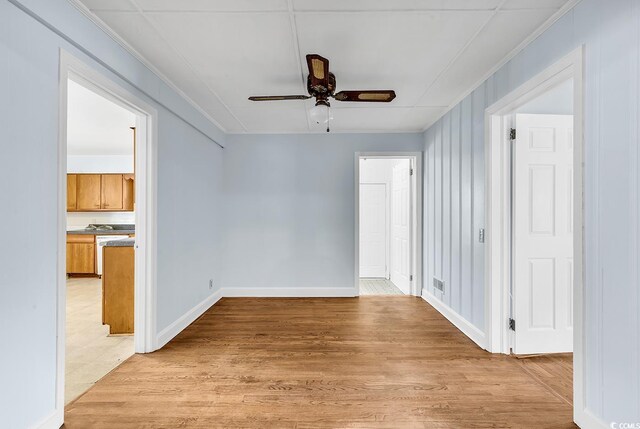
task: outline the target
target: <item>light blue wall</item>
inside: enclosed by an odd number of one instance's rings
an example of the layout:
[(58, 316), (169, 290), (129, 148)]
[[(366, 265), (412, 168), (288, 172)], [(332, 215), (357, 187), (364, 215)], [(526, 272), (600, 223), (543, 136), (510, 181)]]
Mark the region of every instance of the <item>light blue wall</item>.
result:
[[(636, 0), (584, 0), (483, 84), (425, 133), (425, 285), (433, 275), (444, 277), (450, 288), (441, 299), (478, 328), (483, 329), (483, 277), (484, 249), (477, 239), (478, 229), (484, 226), (484, 109), (581, 45), (585, 45), (585, 175), (586, 327), (587, 407), (594, 414), (607, 421), (640, 422), (640, 338), (638, 260), (638, 164), (640, 57), (640, 3)], [(447, 222), (450, 197), (451, 223)]]
[(274, 288), (287, 288), (290, 295), (306, 295), (316, 288), (325, 288), (326, 294), (348, 293), (354, 286), (355, 231), (354, 180), (354, 152), (379, 151), (423, 151), (422, 134), (306, 134), (302, 135), (229, 135), (225, 150), (224, 175), (226, 244), (223, 282), (225, 289)]
[[(163, 114), (160, 118), (160, 135), (158, 163), (158, 269), (157, 274), (158, 282), (157, 320), (158, 332), (167, 327), (220, 288), (222, 265), (220, 261), (220, 254), (224, 246), (222, 242), (222, 218), (223, 196), (221, 191), (224, 151), (204, 137), (183, 126), (180, 120), (171, 115)], [(213, 290), (209, 289), (209, 279), (215, 281)]]
[[(0, 197), (3, 203), (0, 212), (0, 391), (0, 426), (10, 428), (27, 428), (47, 418), (54, 411), (56, 355), (56, 292), (58, 136), (58, 85), (59, 49), (64, 48), (131, 90), (138, 92), (104, 70), (53, 32), (6, 0), (0, 0)], [(208, 288), (208, 278), (219, 279), (220, 224), (219, 220), (222, 149), (157, 104), (159, 114), (158, 135), (158, 331), (162, 330), (211, 293)], [(182, 115), (220, 141), (224, 140), (223, 133), (82, 15), (65, 0), (46, 1), (24, 0), (23, 4), (29, 7), (43, 19), (65, 33), (151, 95)]]

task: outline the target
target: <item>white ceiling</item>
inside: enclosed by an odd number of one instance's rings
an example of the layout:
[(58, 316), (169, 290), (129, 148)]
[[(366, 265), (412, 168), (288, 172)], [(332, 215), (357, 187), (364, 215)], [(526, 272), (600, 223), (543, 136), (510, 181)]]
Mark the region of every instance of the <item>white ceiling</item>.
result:
[(135, 114), (91, 91), (73, 81), (68, 81), (67, 120), (67, 155), (89, 155), (93, 156), (106, 155), (133, 155), (133, 135), (130, 127), (136, 125), (136, 118)]
[(227, 131), (233, 133), (322, 132), (309, 121), (307, 111), (313, 104), (312, 100), (256, 103), (246, 100), (251, 95), (306, 94), (306, 53), (317, 53), (330, 59), (330, 70), (336, 74), (338, 90), (363, 89), (394, 89), (398, 97), (389, 104), (332, 102), (334, 120), (331, 125), (332, 131), (420, 131), (434, 122), (516, 48), (549, 20), (555, 17), (569, 0), (327, 0), (320, 2), (313, 0), (79, 0), (94, 14)]

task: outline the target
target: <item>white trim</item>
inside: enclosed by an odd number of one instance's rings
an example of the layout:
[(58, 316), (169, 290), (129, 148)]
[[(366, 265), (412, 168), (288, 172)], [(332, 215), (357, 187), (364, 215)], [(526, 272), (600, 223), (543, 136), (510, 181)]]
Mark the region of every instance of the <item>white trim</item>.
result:
[(358, 293), (357, 289), (349, 288), (329, 287), (296, 288), (292, 287), (227, 287), (222, 290), (223, 297), (255, 297), (280, 298), (285, 297), (298, 298), (325, 297), (329, 298), (334, 297), (356, 297)]
[(56, 408), (50, 415), (39, 422), (30, 427), (33, 429), (59, 429), (64, 423), (64, 408), (60, 409)]
[[(577, 5), (581, 0), (569, 0), (554, 14), (500, 61), (471, 86), (468, 90), (464, 92), (450, 104), (438, 118), (434, 120), (422, 129), (423, 133), (436, 123), (450, 111), (478, 88), (505, 65), (514, 58), (522, 51), (560, 19)], [(422, 106), (416, 105), (416, 107), (430, 107), (428, 106)]]
[(411, 242), (412, 253), (411, 270), (414, 278), (410, 285), (411, 296), (420, 296), (423, 289), (422, 275), (423, 271), (423, 260), (422, 256), (423, 246), (422, 222), (423, 216), (422, 192), (423, 184), (422, 162), (423, 152), (356, 152), (354, 158), (354, 203), (355, 209), (354, 218), (354, 250), (355, 254), (354, 263), (354, 288), (358, 297), (359, 295), (359, 215), (360, 158), (376, 158), (409, 159), (415, 162), (412, 166), (414, 170), (411, 182), (412, 189), (415, 194), (415, 198), (411, 198), (411, 221), (412, 225)]
[(134, 339), (136, 352), (141, 353), (150, 352), (156, 349), (155, 339), (156, 319), (155, 310), (156, 244), (156, 207), (157, 131), (158, 115), (156, 109), (112, 81), (63, 49), (60, 49), (59, 82), (59, 94), (58, 179), (57, 205), (58, 231), (57, 255), (56, 374), (56, 389), (55, 410), (63, 419), (64, 411), (66, 281), (66, 231), (67, 119), (67, 83), (70, 78), (143, 118), (138, 124), (140, 128), (137, 148), (136, 183), (136, 267), (145, 267), (136, 270), (135, 291), (135, 332)]
[(486, 337), (484, 332), (483, 332), (461, 316), (454, 310), (452, 309), (435, 296), (425, 289), (422, 294), (422, 298), (439, 312), (464, 334), (477, 344), (481, 349), (486, 349)]
[(156, 340), (157, 348), (160, 349), (185, 329), (220, 300), (222, 297), (222, 291), (218, 290), (195, 306), (159, 333)]
[(593, 414), (592, 412), (585, 408), (582, 413), (578, 414), (574, 414), (574, 418), (575, 422), (580, 428), (585, 429), (608, 429), (612, 427), (612, 426)]
[(485, 328), (488, 350), (494, 353), (509, 353), (509, 334), (505, 315), (508, 278), (509, 236), (505, 233), (508, 221), (505, 188), (508, 162), (505, 149), (504, 118), (522, 105), (568, 79), (573, 78), (574, 84), (574, 204), (574, 291), (574, 417), (575, 421), (588, 421), (585, 395), (586, 369), (584, 364), (585, 352), (585, 340), (584, 261), (585, 255), (583, 246), (584, 232), (583, 220), (584, 210), (583, 190), (584, 140), (583, 134), (584, 124), (584, 47), (580, 47), (569, 54), (485, 110), (485, 190), (486, 194), (485, 217), (487, 223), (485, 269)]

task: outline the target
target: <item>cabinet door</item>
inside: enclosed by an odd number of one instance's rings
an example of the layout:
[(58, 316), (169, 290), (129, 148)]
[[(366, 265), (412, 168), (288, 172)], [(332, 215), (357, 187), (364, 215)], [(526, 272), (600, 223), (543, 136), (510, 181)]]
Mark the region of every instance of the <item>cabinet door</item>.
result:
[(130, 174), (124, 174), (123, 177), (123, 210), (128, 211), (134, 211), (135, 189), (135, 184), (134, 175)]
[(101, 194), (101, 208), (107, 210), (123, 210), (123, 178), (121, 174), (110, 174), (108, 175), (102, 175)]
[(101, 175), (97, 174), (81, 174), (76, 176), (76, 196), (77, 194), (76, 209), (79, 211), (93, 211), (101, 209), (100, 200), (100, 193)]
[(77, 207), (76, 204), (77, 197), (76, 174), (67, 174), (67, 211), (75, 211)]
[(95, 245), (92, 243), (67, 243), (66, 248), (67, 248), (66, 269), (67, 273), (84, 274), (95, 274)]

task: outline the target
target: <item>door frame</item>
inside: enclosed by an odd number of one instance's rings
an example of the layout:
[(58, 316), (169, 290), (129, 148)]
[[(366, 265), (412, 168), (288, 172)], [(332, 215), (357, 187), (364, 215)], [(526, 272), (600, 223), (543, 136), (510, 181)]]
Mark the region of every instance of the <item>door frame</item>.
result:
[(359, 221), (360, 195), (359, 191), (360, 181), (360, 159), (364, 158), (375, 159), (409, 159), (414, 170), (411, 182), (413, 196), (410, 200), (411, 208), (411, 246), (411, 272), (413, 276), (410, 289), (412, 296), (421, 296), (423, 286), (422, 279), (422, 214), (423, 210), (422, 203), (422, 152), (391, 152), (356, 152), (354, 158), (354, 193), (355, 211), (354, 216), (355, 226), (354, 249), (355, 253), (354, 282), (354, 296), (360, 296), (359, 276)]
[(148, 353), (157, 349), (156, 326), (157, 206), (156, 202), (157, 188), (157, 135), (158, 111), (133, 92), (122, 86), (63, 49), (61, 49), (59, 71), (59, 113), (58, 158), (57, 259), (56, 362), (56, 397), (55, 404), (57, 412), (63, 413), (65, 402), (65, 353), (66, 337), (65, 333), (66, 321), (66, 243), (67, 143), (67, 80), (72, 80), (135, 114), (136, 118), (137, 143), (136, 147), (135, 214), (136, 229), (135, 262), (134, 345), (136, 353)]
[(510, 262), (510, 197), (509, 170), (511, 161), (508, 149), (509, 142), (507, 130), (511, 123), (510, 115), (519, 107), (569, 79), (574, 78), (574, 188), (573, 192), (574, 208), (574, 228), (573, 243), (574, 253), (573, 322), (574, 420), (579, 423), (589, 419), (585, 409), (586, 402), (584, 385), (586, 377), (584, 361), (585, 349), (584, 319), (585, 315), (584, 286), (584, 203), (583, 199), (584, 125), (584, 47), (581, 46), (522, 85), (486, 109), (485, 116), (485, 188), (486, 197), (485, 212), (486, 225), (485, 282), (485, 330), (487, 337), (486, 349), (493, 353), (509, 353), (512, 337), (508, 327)]

